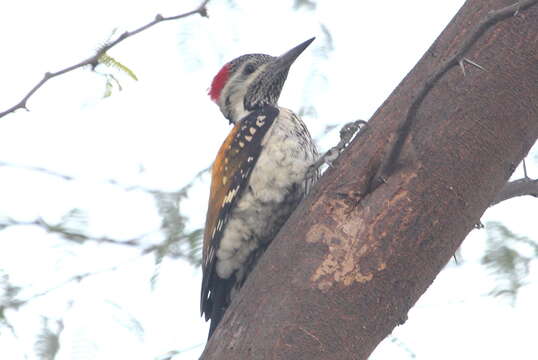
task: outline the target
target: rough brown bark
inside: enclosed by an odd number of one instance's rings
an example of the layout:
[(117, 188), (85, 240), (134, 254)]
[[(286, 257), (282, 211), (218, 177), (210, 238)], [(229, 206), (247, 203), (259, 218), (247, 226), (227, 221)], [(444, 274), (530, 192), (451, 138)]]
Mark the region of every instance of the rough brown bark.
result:
[(464, 56), (489, 70), (485, 72), (468, 64), (465, 77), (456, 65), (437, 81), (420, 106), (408, 138), (399, 157), (397, 170), (380, 186), (365, 196), (360, 195), (378, 169), (387, 148), (422, 85), (458, 48), (487, 13), (513, 3), (505, 0), (469, 0), (419, 62), (372, 118), (366, 132), (353, 142), (334, 167), (326, 173), (308, 198), (291, 217), (261, 260), (230, 308), (208, 344), (202, 359), (366, 359), (376, 346), (396, 326), (405, 322), (408, 311), (429, 286), (506, 182), (516, 166), (527, 153), (538, 136), (538, 6), (533, 6), (495, 25), (483, 34)]

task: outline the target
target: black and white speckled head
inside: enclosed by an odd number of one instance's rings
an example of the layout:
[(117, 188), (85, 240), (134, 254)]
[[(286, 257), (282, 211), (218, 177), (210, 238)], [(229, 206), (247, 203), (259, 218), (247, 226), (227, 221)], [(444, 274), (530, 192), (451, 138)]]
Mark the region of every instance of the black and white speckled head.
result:
[(276, 105), (287, 76), (290, 67), (297, 58), (315, 38), (311, 38), (278, 57), (262, 54), (249, 54), (241, 56), (224, 65), (213, 79), (209, 93), (211, 99), (217, 103), (223, 114), (231, 123), (235, 123), (244, 117), (247, 113), (256, 108), (269, 104)]

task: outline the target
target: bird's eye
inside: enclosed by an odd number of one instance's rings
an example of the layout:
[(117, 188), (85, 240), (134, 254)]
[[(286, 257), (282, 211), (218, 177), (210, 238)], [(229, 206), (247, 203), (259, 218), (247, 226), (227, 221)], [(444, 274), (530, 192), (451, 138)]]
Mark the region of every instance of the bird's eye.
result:
[(255, 73), (256, 67), (251, 63), (247, 63), (243, 71), (245, 75), (248, 75), (253, 73), (254, 71)]

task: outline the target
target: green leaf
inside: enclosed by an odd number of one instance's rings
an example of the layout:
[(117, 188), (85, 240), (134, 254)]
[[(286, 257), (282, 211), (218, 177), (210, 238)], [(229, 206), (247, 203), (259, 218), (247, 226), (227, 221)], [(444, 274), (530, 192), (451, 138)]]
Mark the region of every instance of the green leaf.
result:
[(138, 81), (138, 79), (134, 72), (129, 68), (106, 53), (103, 53), (100, 57), (98, 61), (99, 63), (104, 65), (108, 67), (112, 67), (117, 69), (123, 72), (133, 79), (137, 81)]

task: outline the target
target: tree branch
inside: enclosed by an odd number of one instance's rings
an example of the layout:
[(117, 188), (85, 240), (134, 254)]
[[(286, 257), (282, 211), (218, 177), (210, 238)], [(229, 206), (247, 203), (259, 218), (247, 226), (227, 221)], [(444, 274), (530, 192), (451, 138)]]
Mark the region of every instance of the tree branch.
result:
[(102, 55), (115, 46), (126, 39), (135, 35), (161, 22), (175, 20), (198, 14), (204, 17), (207, 17), (207, 11), (206, 6), (209, 0), (204, 0), (196, 9), (182, 14), (168, 17), (164, 17), (159, 14), (156, 15), (154, 20), (132, 31), (127, 31), (121, 34), (116, 40), (107, 43), (98, 49), (94, 55), (78, 63), (56, 72), (46, 72), (43, 77), (19, 102), (8, 109), (0, 113), (0, 118), (19, 109), (23, 108), (27, 110), (27, 102), (30, 97), (49, 80), (53, 78), (85, 66), (90, 65), (94, 68), (98, 65)]
[(503, 201), (516, 197), (528, 195), (538, 197), (538, 179), (523, 178), (514, 181), (508, 182), (501, 190), (496, 197), (492, 202), (490, 206), (493, 206)]
[(39, 172), (44, 174), (62, 179), (68, 181), (72, 181), (76, 179), (73, 176), (61, 173), (42, 167), (38, 166), (33, 166), (23, 165), (2, 161), (0, 161), (0, 167), (6, 167), (17, 168), (26, 170), (30, 171)]
[[(367, 359), (373, 350), (396, 326), (405, 322), (410, 309), (427, 289), (504, 186), (508, 178), (538, 138), (536, 60), (538, 53), (538, 7), (529, 8), (532, 2), (520, 2), (519, 16), (509, 21), (497, 22), (494, 31), (485, 31), (493, 20), (487, 9), (504, 8), (511, 0), (468, 0), (435, 42), (435, 55), (428, 51), (373, 116), (360, 141), (354, 140), (322, 177), (279, 232), (232, 302), (201, 356), (203, 360), (256, 358), (263, 359)], [(412, 148), (402, 156), (395, 152), (401, 167), (389, 177), (384, 185), (364, 196), (364, 192), (390, 153), (398, 130), (407, 120), (413, 123), (407, 131), (412, 131)], [(462, 82), (459, 71), (441, 70), (457, 49), (463, 49), (490, 71), (469, 72)], [(432, 83), (432, 72), (445, 74), (443, 80)], [(482, 36), (470, 50), (469, 40), (483, 32)], [(518, 7), (508, 7), (513, 14)], [(487, 24), (477, 29), (473, 24)], [(413, 95), (422, 93), (422, 100)], [(393, 134), (391, 142), (386, 135)]]
[[(211, 167), (207, 167), (198, 172), (188, 183), (178, 190), (174, 191), (164, 191), (156, 189), (152, 189), (138, 185), (128, 185), (122, 184), (113, 179), (105, 180), (103, 183), (117, 186), (124, 191), (142, 191), (153, 197), (161, 219), (161, 228), (148, 234), (126, 240), (122, 240), (106, 237), (95, 237), (80, 231), (74, 230), (68, 226), (65, 221), (55, 224), (47, 223), (43, 218), (37, 218), (31, 221), (20, 221), (9, 218), (0, 218), (0, 230), (12, 226), (38, 226), (48, 232), (62, 236), (66, 240), (81, 243), (88, 241), (140, 248), (143, 254), (153, 253), (158, 260), (166, 256), (172, 258), (182, 258), (195, 265), (199, 265), (200, 257), (200, 248), (198, 240), (201, 236), (201, 228), (189, 232), (185, 230), (186, 219), (182, 214), (180, 207), (181, 200), (188, 196), (188, 191)], [(0, 166), (16, 168), (32, 171), (59, 178), (68, 181), (74, 181), (79, 180), (72, 176), (54, 171), (43, 167), (14, 164), (0, 161)], [(164, 234), (164, 239), (158, 243), (149, 246), (144, 244), (143, 240), (150, 235), (158, 233)], [(187, 245), (189, 249), (177, 245), (182, 243)], [(68, 212), (67, 220), (73, 215)]]
[(518, 15), (524, 10), (538, 3), (538, 0), (522, 0), (511, 5), (498, 10), (489, 12), (461, 44), (456, 52), (451, 56), (433, 73), (426, 79), (415, 97), (415, 99), (410, 106), (406, 117), (399, 127), (392, 141), (388, 143), (388, 148), (386, 151), (386, 156), (380, 166), (375, 177), (369, 187), (369, 192), (373, 190), (386, 181), (395, 169), (396, 163), (413, 126), (416, 118), (417, 113), (420, 108), (422, 103), (432, 89), (447, 72), (454, 66), (460, 65), (465, 77), (464, 62), (467, 62), (485, 71), (483, 67), (465, 58), (465, 55), (477, 41), (486, 31), (499, 22), (509, 17)]
[[(95, 237), (81, 232), (70, 229), (62, 224), (51, 224), (40, 218), (29, 221), (21, 221), (8, 218), (0, 221), (0, 230), (13, 226), (37, 226), (52, 234), (60, 235), (63, 239), (81, 244), (85, 242), (92, 242), (137, 248), (140, 248), (142, 255), (152, 253), (161, 252), (169, 247), (170, 243), (166, 242), (150, 245), (144, 245), (144, 239), (152, 234), (146, 234), (125, 240), (120, 240), (104, 236)], [(188, 257), (180, 252), (171, 252), (169, 251), (164, 254), (173, 258), (183, 258), (188, 261), (192, 261)], [(185, 233), (173, 239), (176, 243), (184, 240), (189, 239), (192, 234), (200, 231), (195, 229), (192, 233)]]
[[(132, 247), (142, 247), (142, 240), (146, 235), (125, 240), (120, 240), (111, 238), (104, 236), (100, 237), (96, 237), (77, 231), (68, 228), (62, 224), (51, 224), (40, 218), (36, 218), (35, 220), (27, 221), (21, 221), (10, 218), (1, 220), (0, 225), (0, 229), (13, 226), (37, 226), (50, 233), (60, 235), (65, 239), (73, 242), (82, 243), (87, 241)], [(141, 249), (144, 254), (154, 250), (154, 246)]]

